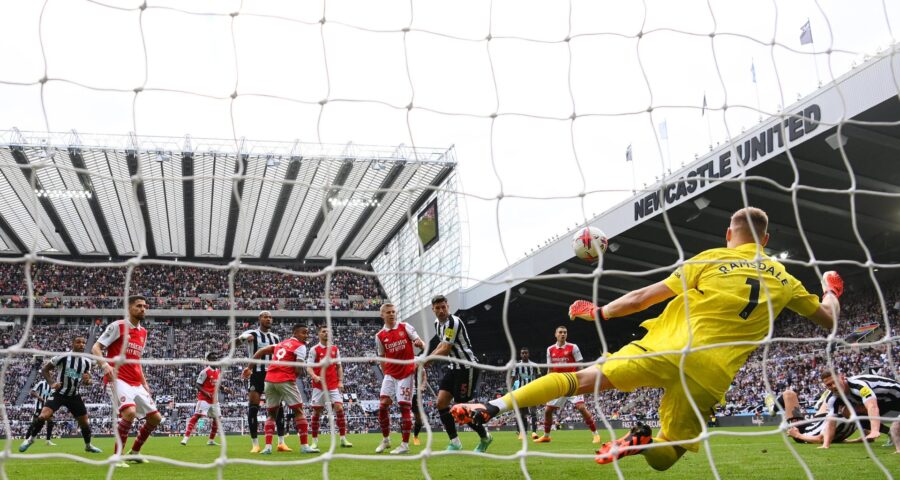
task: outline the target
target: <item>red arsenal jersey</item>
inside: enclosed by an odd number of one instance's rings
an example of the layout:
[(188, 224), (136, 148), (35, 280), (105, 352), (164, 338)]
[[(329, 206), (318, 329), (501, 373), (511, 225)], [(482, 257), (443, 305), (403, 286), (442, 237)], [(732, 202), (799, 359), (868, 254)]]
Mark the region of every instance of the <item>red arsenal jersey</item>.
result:
[[(340, 357), (338, 347), (334, 345), (327, 347), (320, 343), (310, 349), (307, 359), (307, 363), (311, 364), (323, 362), (327, 352), (330, 350), (330, 355), (332, 362), (325, 371), (325, 378), (327, 390), (333, 390), (338, 388), (338, 380), (337, 369), (340, 362)], [(317, 376), (322, 377), (322, 366), (317, 367), (313, 367), (313, 371)], [(312, 387), (318, 389), (323, 390), (322, 386), (320, 382), (312, 381)]]
[(200, 386), (200, 391), (198, 391), (197, 399), (206, 401), (213, 404), (216, 400), (215, 390), (216, 392), (216, 383), (220, 374), (220, 369), (215, 369), (208, 366), (199, 373), (196, 383)]
[(280, 362), (300, 362), (306, 359), (306, 345), (294, 337), (290, 337), (274, 346), (272, 357), (273, 363), (268, 366), (265, 381), (275, 383), (288, 382), (292, 382), (296, 381), (297, 375), (296, 366), (283, 364)]
[[(413, 342), (419, 338), (413, 326), (404, 322), (397, 322), (393, 329), (382, 328), (376, 335), (376, 348), (379, 356), (391, 359), (404, 360), (412, 360), (414, 357)], [(412, 374), (416, 369), (416, 365), (412, 363), (406, 364), (400, 364), (385, 362), (384, 367), (384, 373), (398, 379), (402, 379)]]
[[(577, 345), (567, 342), (561, 347), (556, 344), (551, 345), (547, 350), (547, 355), (548, 363), (557, 364), (561, 364), (581, 362), (583, 358)], [(564, 373), (577, 371), (580, 367), (573, 365), (568, 366), (555, 366), (550, 368), (550, 373)]]
[[(114, 362), (114, 358), (121, 354), (124, 348), (126, 360), (141, 360), (147, 337), (147, 330), (141, 326), (129, 326), (127, 334), (127, 344), (126, 340), (126, 320), (118, 320), (109, 324), (97, 341), (106, 347), (107, 351), (106, 357), (110, 363)], [(139, 386), (144, 383), (144, 377), (140, 363), (124, 363), (119, 366), (117, 374), (119, 379), (130, 385)], [(105, 383), (112, 379), (104, 376)]]

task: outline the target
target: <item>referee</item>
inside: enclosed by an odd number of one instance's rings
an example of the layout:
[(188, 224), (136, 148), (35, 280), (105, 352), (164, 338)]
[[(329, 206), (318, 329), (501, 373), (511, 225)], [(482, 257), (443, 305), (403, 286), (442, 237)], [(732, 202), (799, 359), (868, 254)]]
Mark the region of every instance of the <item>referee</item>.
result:
[[(91, 385), (91, 377), (89, 372), (91, 367), (89, 359), (73, 354), (84, 352), (86, 341), (84, 336), (76, 336), (72, 343), (72, 349), (70, 353), (54, 357), (42, 368), (41, 372), (44, 378), (51, 386), (51, 392), (38, 417), (34, 419), (26, 435), (26, 439), (19, 447), (19, 452), (25, 452), (31, 445), (45, 423), (51, 420), (54, 413), (65, 406), (75, 419), (80, 427), (85, 446), (84, 451), (91, 453), (101, 453), (100, 449), (91, 444), (91, 428), (88, 420), (86, 407), (78, 391), (80, 384)], [(55, 365), (57, 374), (55, 380), (50, 372)]]
[[(450, 411), (450, 404), (454, 400), (458, 403), (464, 403), (472, 400), (478, 384), (479, 370), (472, 366), (455, 362), (446, 362), (445, 371), (440, 383), (436, 404), (440, 419), (450, 440), (447, 450), (452, 451), (462, 450), (462, 446), (457, 433), (453, 417)], [(435, 336), (437, 340), (437, 346), (430, 354), (434, 356), (445, 356), (453, 360), (460, 360), (477, 363), (464, 322), (457, 316), (450, 314), (447, 298), (441, 294), (431, 299), (432, 309), (435, 316)], [(475, 452), (485, 452), (493, 439), (483, 426), (470, 423), (469, 426), (480, 436), (480, 444), (475, 448)]]
[[(529, 359), (529, 348), (523, 347), (520, 352), (520, 360), (513, 369), (512, 376), (514, 380), (513, 387), (514, 390), (522, 387), (533, 381), (541, 375), (541, 371), (537, 364)], [(518, 409), (523, 423), (523, 427), (518, 434), (518, 439), (522, 440), (525, 432), (528, 426), (528, 418), (531, 418), (532, 430), (532, 439), (537, 439), (539, 436), (537, 432), (537, 422), (536, 407), (523, 407)], [(517, 429), (519, 429), (518, 421), (516, 421)]]

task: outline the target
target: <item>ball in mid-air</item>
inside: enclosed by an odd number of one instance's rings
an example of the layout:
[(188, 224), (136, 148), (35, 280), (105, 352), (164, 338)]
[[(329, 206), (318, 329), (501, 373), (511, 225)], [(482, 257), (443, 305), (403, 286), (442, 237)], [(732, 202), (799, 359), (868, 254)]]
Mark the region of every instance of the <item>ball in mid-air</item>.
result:
[(596, 227), (590, 226), (579, 229), (575, 234), (573, 238), (573, 249), (576, 256), (581, 259), (588, 262), (597, 262), (602, 255), (606, 252), (608, 244), (608, 239), (601, 229)]

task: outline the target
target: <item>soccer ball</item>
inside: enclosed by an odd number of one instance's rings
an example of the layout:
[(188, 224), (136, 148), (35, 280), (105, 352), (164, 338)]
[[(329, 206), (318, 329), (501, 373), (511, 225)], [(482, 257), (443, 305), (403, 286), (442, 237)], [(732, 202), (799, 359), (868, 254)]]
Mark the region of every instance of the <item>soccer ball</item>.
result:
[(575, 255), (579, 258), (588, 262), (597, 262), (607, 249), (608, 243), (608, 239), (601, 229), (594, 227), (585, 227), (576, 232), (573, 238), (573, 248)]

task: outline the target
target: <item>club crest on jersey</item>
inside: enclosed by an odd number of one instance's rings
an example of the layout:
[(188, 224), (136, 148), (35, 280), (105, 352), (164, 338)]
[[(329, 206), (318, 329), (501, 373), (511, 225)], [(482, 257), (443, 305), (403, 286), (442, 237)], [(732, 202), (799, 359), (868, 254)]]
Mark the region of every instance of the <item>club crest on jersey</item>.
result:
[(126, 397), (125, 396), (121, 396), (119, 400), (120, 400), (120, 403), (124, 403), (126, 399)]

